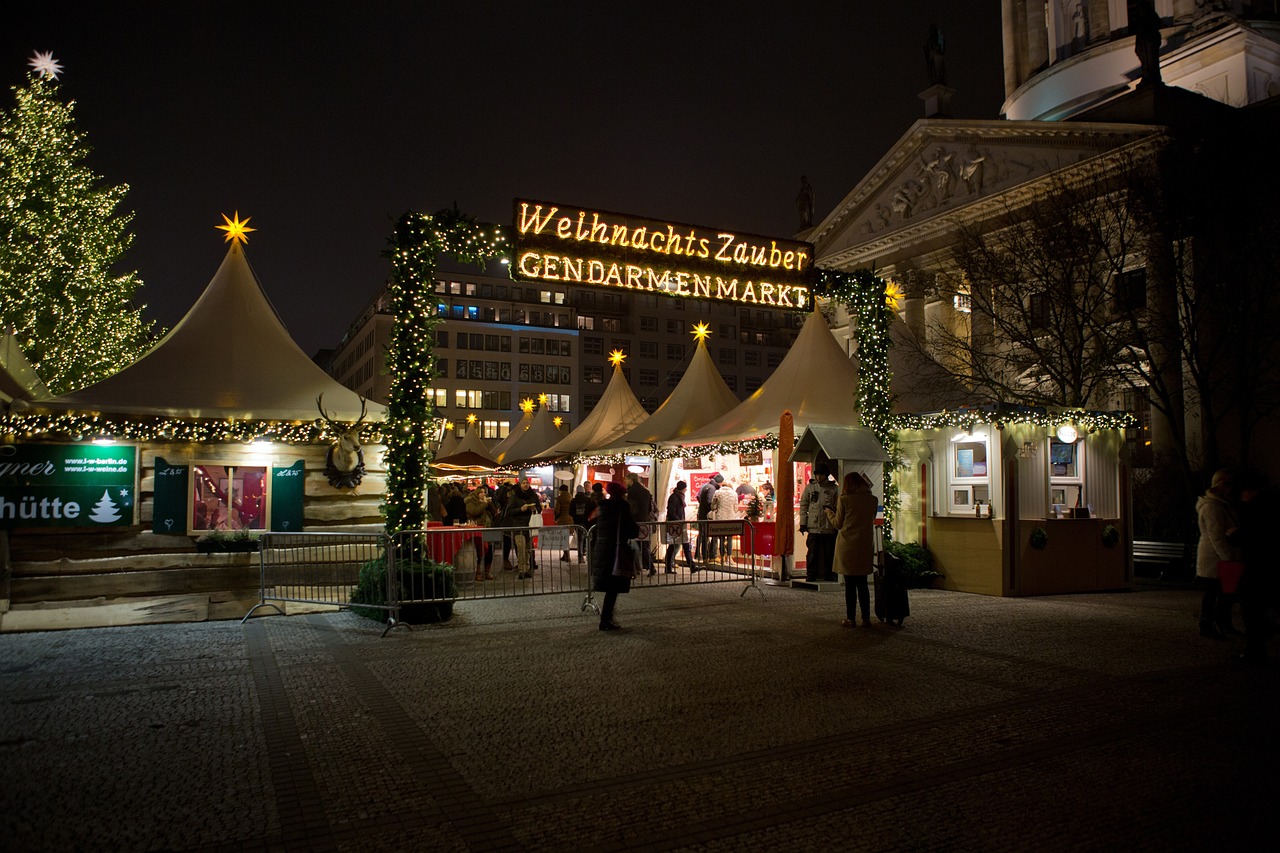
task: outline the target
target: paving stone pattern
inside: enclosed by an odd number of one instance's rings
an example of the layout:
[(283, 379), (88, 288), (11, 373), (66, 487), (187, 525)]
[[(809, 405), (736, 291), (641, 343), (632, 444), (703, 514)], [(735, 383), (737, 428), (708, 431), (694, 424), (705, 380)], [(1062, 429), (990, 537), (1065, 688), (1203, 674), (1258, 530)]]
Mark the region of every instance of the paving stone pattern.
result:
[(841, 628), (843, 594), (766, 587), (764, 596), (727, 585), (636, 590), (619, 603), (620, 632), (600, 632), (576, 595), (459, 603), (451, 623), (381, 636), (381, 626), (348, 613), (262, 617), (249, 621), (1, 635), (0, 640), (0, 837), (8, 850), (691, 850), (864, 850), (971, 851), (1260, 849), (1277, 799), (1279, 667), (1246, 667), (1227, 658), (1243, 646), (1197, 636), (1197, 594), (1183, 589), (1027, 599), (999, 599), (937, 591), (915, 591), (906, 627)]

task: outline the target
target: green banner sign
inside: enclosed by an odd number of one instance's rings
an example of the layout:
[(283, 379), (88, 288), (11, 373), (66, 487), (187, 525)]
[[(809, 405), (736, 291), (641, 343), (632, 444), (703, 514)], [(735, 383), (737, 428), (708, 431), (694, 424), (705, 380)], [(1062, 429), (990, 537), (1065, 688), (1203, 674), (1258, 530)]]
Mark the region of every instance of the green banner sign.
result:
[(0, 445), (0, 527), (35, 527), (64, 526), (71, 527), (128, 526), (134, 523), (136, 492), (137, 448), (133, 446), (77, 444), (73, 445)]
[(190, 466), (186, 464), (170, 464), (162, 457), (156, 456), (155, 468), (153, 515), (153, 532), (163, 534), (186, 534), (189, 522), (187, 517), (188, 503), (188, 494), (191, 488), (189, 477)]
[(274, 467), (271, 472), (271, 496), (270, 527), (271, 531), (299, 532), (303, 531), (303, 503), (305, 487), (305, 469), (303, 460), (298, 460), (290, 467)]

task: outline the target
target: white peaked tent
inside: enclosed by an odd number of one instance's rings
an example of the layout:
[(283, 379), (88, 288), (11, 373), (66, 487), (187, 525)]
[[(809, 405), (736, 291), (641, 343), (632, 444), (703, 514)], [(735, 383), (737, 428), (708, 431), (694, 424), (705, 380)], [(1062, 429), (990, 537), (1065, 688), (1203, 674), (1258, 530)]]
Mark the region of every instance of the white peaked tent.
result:
[(435, 458), (443, 458), (451, 455), (457, 452), (460, 442), (455, 429), (445, 429), (444, 434), (434, 454)]
[(633, 429), (618, 438), (608, 450), (618, 452), (631, 448), (651, 447), (675, 441), (724, 415), (740, 403), (736, 395), (730, 390), (712, 361), (704, 340), (699, 339), (689, 365), (680, 381), (666, 400), (654, 413)]
[(473, 425), (462, 439), (456, 439), (456, 433), (450, 430), (450, 437), (455, 437), (451, 452), (447, 455), (442, 453), (432, 460), (432, 466), (441, 469), (465, 470), (472, 472), (495, 469), (497, 465), (490, 450), (486, 447), (480, 436), (480, 429)]
[(517, 424), (512, 428), (507, 437), (495, 446), (490, 452), (490, 456), (499, 463), (503, 463), (509, 456), (509, 451), (531, 426), (533, 421), (533, 411), (525, 411)]
[[(319, 417), (316, 400), (323, 393), (325, 409), (334, 420), (355, 421), (362, 411), (358, 396), (325, 373), (294, 342), (249, 266), (242, 246), (234, 240), (219, 268), (199, 299), (176, 326), (139, 360), (110, 377), (91, 386), (39, 404), (36, 408), (112, 414), (162, 415), (180, 418), (310, 421)], [(386, 407), (369, 401), (365, 421), (385, 419)]]
[(586, 452), (593, 452), (608, 446), (650, 417), (632, 392), (618, 362), (614, 367), (613, 375), (600, 400), (577, 427), (562, 439), (539, 454), (539, 458), (548, 459)]
[(780, 418), (784, 410), (792, 410), (796, 432), (800, 433), (810, 423), (840, 424), (853, 422), (857, 379), (855, 366), (833, 336), (823, 315), (815, 310), (809, 317), (781, 364), (754, 393), (729, 412), (695, 431), (680, 437), (678, 443), (687, 447), (755, 438), (778, 431)]
[(542, 408), (535, 415), (528, 429), (508, 448), (502, 461), (504, 465), (513, 466), (525, 461), (533, 461), (545, 458), (544, 451), (564, 437), (554, 423), (554, 416), (547, 408)]

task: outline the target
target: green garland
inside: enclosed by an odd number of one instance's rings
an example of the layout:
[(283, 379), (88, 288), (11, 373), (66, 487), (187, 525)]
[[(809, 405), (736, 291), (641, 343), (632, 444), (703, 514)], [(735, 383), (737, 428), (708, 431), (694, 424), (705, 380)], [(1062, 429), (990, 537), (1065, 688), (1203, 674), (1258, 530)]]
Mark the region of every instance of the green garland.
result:
[[(129, 418), (118, 418), (100, 415), (10, 413), (0, 418), (0, 435), (11, 435), (21, 439), (56, 440), (90, 440), (100, 438), (126, 442), (169, 441), (179, 443), (271, 441), (298, 444), (334, 441), (340, 436), (322, 420), (287, 422), (263, 420), (186, 420), (160, 416)], [(362, 441), (376, 444), (382, 441), (382, 425), (375, 423), (361, 426)]]
[(407, 213), (398, 221), (389, 254), (394, 271), (386, 293), (394, 322), (387, 360), (391, 386), (385, 429), (387, 484), (382, 510), (388, 535), (426, 527), (425, 499), (431, 456), (428, 444), (434, 409), (425, 392), (438, 374), (433, 354), (434, 330), (440, 321), (434, 310), (434, 279), (439, 256), (448, 253), (460, 262), (482, 266), (488, 261), (509, 256), (509, 242), (506, 230), (498, 225), (480, 223), (452, 208), (430, 215)]
[(885, 298), (886, 281), (865, 269), (850, 273), (819, 268), (819, 278), (814, 294), (843, 304), (853, 318), (858, 358), (858, 387), (855, 404), (864, 425), (875, 434), (889, 458), (883, 474), (884, 532), (886, 539), (892, 539), (892, 523), (901, 504), (894, 473), (903, 463), (896, 432), (898, 425), (893, 413), (892, 374), (889, 366), (890, 328), (895, 315)]

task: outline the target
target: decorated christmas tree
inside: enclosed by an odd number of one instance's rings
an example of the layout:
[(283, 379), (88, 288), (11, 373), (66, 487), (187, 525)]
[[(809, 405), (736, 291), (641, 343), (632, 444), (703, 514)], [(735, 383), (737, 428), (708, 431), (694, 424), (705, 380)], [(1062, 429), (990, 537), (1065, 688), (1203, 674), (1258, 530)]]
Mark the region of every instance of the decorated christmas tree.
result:
[(73, 120), (74, 102), (63, 100), (57, 77), (60, 67), (49, 54), (36, 54), (25, 86), (13, 88), (16, 104), (0, 113), (0, 324), (11, 327), (26, 356), (54, 393), (62, 393), (100, 381), (135, 360), (148, 347), (149, 327), (132, 301), (142, 283), (135, 272), (113, 274), (113, 268), (133, 240), (127, 229), (133, 214), (117, 212), (128, 186), (102, 186), (102, 179), (82, 164), (90, 151)]

